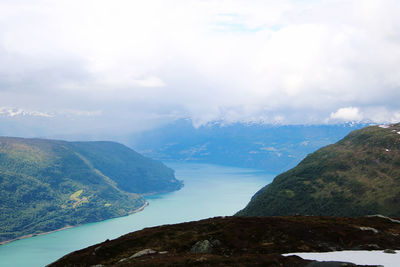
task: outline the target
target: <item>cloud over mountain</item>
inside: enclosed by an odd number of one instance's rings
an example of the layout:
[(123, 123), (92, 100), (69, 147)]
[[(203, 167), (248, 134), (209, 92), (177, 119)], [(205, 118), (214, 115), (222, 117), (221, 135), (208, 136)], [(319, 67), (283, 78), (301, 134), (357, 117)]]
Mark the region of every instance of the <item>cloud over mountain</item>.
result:
[[(382, 122), (400, 120), (400, 66), (400, 4), (393, 0), (340, 1), (336, 0), (272, 1), (210, 1), (178, 0), (168, 1), (154, 0), (146, 1), (108, 0), (14, 1), (2, 0), (0, 5), (0, 105), (25, 110), (39, 110), (44, 114), (53, 114), (60, 131), (67, 125), (80, 131), (94, 129), (108, 131), (115, 129), (128, 132), (150, 127), (175, 118), (190, 117), (198, 125), (214, 120), (277, 123), (320, 123), (336, 121), (357, 120)], [(65, 110), (77, 110), (96, 111), (96, 120), (76, 114), (75, 123), (63, 123)]]

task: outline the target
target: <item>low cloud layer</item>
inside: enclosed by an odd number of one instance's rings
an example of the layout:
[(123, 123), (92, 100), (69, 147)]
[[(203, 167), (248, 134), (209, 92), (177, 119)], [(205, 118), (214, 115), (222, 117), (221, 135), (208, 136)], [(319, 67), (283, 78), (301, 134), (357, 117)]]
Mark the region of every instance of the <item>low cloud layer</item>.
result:
[(258, 0), (203, 1), (197, 0), (150, 1), (106, 0), (15, 1), (1, 0), (0, 5), (0, 106), (0, 119), (15, 123), (20, 115), (41, 117), (40, 125), (59, 132), (67, 131), (74, 132), (131, 132), (143, 130), (182, 117), (191, 118), (197, 126), (211, 121), (280, 123), (284, 124), (331, 123), (347, 121), (390, 122), (400, 121), (400, 15), (400, 4), (394, 0), (341, 1), (337, 0), (272, 1)]
[(354, 107), (349, 107), (345, 108), (341, 108), (335, 112), (333, 113), (331, 113), (330, 118), (334, 120), (345, 121), (356, 121), (358, 122), (363, 120), (363, 115), (361, 114), (360, 113), (359, 109)]

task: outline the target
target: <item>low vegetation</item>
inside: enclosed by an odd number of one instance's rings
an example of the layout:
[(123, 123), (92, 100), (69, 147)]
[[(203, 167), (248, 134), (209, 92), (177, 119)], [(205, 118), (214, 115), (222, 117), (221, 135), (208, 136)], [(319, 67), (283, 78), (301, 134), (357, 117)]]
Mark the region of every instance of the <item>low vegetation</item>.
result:
[[(369, 250), (400, 249), (400, 223), (383, 217), (342, 218), (303, 216), (291, 217), (219, 217), (193, 222), (148, 228), (122, 236), (114, 240), (109, 240), (69, 254), (49, 266), (53, 267), (62, 266), (191, 266), (291, 266), (296, 267), (305, 266), (310, 262), (295, 256), (285, 257), (280, 254), (294, 252), (322, 252), (340, 250)], [(326, 264), (317, 266), (345, 266), (340, 264), (332, 265)]]

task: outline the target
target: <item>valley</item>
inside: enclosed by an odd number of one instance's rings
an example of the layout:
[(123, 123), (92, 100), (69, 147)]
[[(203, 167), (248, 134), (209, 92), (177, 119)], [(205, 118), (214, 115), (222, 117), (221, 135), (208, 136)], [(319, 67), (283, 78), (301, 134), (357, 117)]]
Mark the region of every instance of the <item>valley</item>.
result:
[(347, 252), (366, 258), (353, 263), (369, 265), (367, 251), (382, 252), (386, 260), (370, 261), (378, 266), (399, 267), (400, 257), (400, 3), (395, 0), (288, 0), (282, 1), (248, 0), (223, 1), (219, 0), (163, 1), (92, 0), (26, 1), (0, 0), (0, 267), (41, 267), (50, 265), (68, 267), (151, 266), (260, 266), (327, 267), (360, 266), (347, 262), (320, 263), (311, 258), (302, 258), (295, 253)]
[(383, 250), (388, 253), (396, 253), (400, 248), (398, 210), (399, 175), (400, 124), (372, 126), (353, 131), (336, 143), (324, 147), (309, 155), (294, 168), (278, 176), (254, 195), (248, 205), (233, 217), (219, 217), (184, 224), (166, 225), (131, 233), (114, 240), (109, 240), (69, 254), (55, 262), (53, 266), (62, 266), (70, 264), (80, 266), (98, 265), (127, 266), (134, 264), (140, 266), (151, 266), (155, 265), (176, 266), (198, 265), (209, 266), (217, 265), (229, 266), (235, 263), (238, 266), (274, 265), (279, 266), (313, 266), (312, 262), (293, 256), (284, 257), (278, 254), (294, 252), (319, 252), (349, 250)]
[(125, 138), (124, 143), (136, 149), (146, 156), (163, 161), (176, 161), (198, 163), (207, 163), (240, 167), (262, 169), (272, 173), (280, 173), (294, 167), (309, 154), (322, 147), (336, 142), (352, 131), (367, 126), (361, 123), (350, 124), (316, 125), (266, 125), (258, 123), (248, 124), (241, 123), (223, 124), (221, 121), (195, 127), (192, 121), (181, 119), (167, 125), (130, 136)]
[(113, 239), (132, 231), (140, 230), (147, 227), (198, 220), (218, 216), (228, 216), (232, 215), (247, 204), (251, 196), (265, 184), (271, 182), (274, 176), (263, 171), (257, 170), (214, 165), (181, 163), (169, 162), (165, 164), (176, 171), (176, 177), (184, 182), (185, 186), (178, 191), (148, 196), (144, 197), (149, 205), (139, 212), (134, 214), (93, 223), (86, 224), (65, 230), (15, 241), (5, 245), (0, 245), (0, 258), (3, 266), (18, 267), (30, 266), (35, 267), (41, 267), (54, 261), (66, 254), (108, 239)]

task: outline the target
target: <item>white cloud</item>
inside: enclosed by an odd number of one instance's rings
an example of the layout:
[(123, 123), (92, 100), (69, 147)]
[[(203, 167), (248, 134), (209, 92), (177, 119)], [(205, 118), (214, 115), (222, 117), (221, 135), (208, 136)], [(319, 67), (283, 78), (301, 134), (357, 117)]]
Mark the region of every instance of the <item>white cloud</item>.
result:
[(396, 123), (400, 121), (400, 110), (393, 109), (391, 110), (383, 106), (376, 107), (365, 107), (362, 109), (355, 107), (351, 107), (341, 108), (336, 111), (331, 113), (329, 120), (333, 122), (361, 122), (361, 121), (365, 122), (386, 123)]
[(272, 147), (261, 147), (260, 150), (262, 150), (272, 152), (277, 152), (278, 150), (276, 148)]
[(135, 83), (140, 86), (145, 87), (164, 87), (165, 85), (165, 83), (159, 78), (155, 76), (151, 76), (143, 79), (137, 80), (135, 80)]
[(86, 117), (95, 116), (100, 116), (103, 114), (102, 110), (86, 110), (68, 109), (66, 110), (62, 110), (58, 112), (58, 115), (64, 115), (71, 116), (69, 115), (78, 116), (82, 116)]
[(335, 120), (339, 120), (347, 122), (350, 121), (360, 121), (363, 119), (363, 115), (362, 115), (357, 107), (348, 107), (344, 108), (341, 108), (336, 111), (337, 112), (331, 113), (330, 118)]
[(43, 117), (50, 118), (54, 116), (50, 114), (45, 112), (44, 112), (32, 110), (26, 110), (19, 108), (0, 107), (0, 116), (12, 117), (23, 116)]
[(179, 117), (189, 117), (199, 125), (215, 120), (230, 122), (299, 123), (316, 123), (349, 120), (384, 121), (399, 120), (400, 78), (400, 4), (394, 0), (305, 1), (227, 0), (216, 1), (184, 0), (163, 1), (159, 0), (139, 1), (117, 0), (61, 0), (57, 1), (39, 0), (35, 1), (0, 1), (0, 106), (13, 106), (28, 110), (42, 110), (62, 120), (61, 111), (74, 110), (103, 111), (90, 123), (113, 127), (128, 131), (134, 130), (131, 121), (138, 127), (149, 123), (153, 124)]
[(393, 123), (400, 122), (400, 109), (389, 109), (386, 107), (383, 106), (379, 107), (369, 107), (365, 109), (364, 113), (367, 114), (364, 116), (370, 120), (368, 121), (379, 123)]

